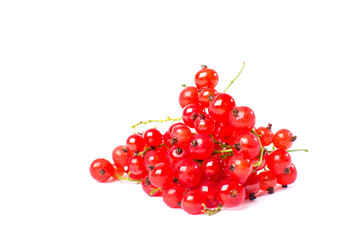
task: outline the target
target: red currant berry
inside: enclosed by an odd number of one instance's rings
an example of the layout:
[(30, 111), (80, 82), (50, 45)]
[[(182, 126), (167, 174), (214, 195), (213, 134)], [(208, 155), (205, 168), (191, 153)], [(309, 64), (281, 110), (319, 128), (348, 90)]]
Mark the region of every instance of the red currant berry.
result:
[(201, 134), (205, 134), (209, 135), (214, 131), (215, 127), (215, 121), (209, 116), (207, 116), (201, 113), (198, 114), (200, 115), (196, 118), (195, 123), (195, 129), (197, 133)]
[(168, 158), (171, 164), (175, 166), (177, 163), (178, 162), (183, 159), (192, 159), (190, 151), (188, 147), (184, 147), (177, 145), (173, 145), (168, 151)]
[(276, 175), (275, 175), (269, 171), (264, 171), (260, 173), (259, 174), (258, 176), (260, 180), (260, 189), (264, 191), (268, 191), (270, 194), (274, 193), (274, 187), (276, 186), (277, 182), (277, 180)]
[(163, 141), (163, 137), (161, 133), (156, 129), (154, 128), (152, 128), (145, 131), (142, 136), (143, 136), (145, 143), (147, 146), (151, 146), (155, 147), (159, 146), (162, 142)]
[(211, 102), (218, 93), (214, 88), (210, 88), (206, 87), (206, 88), (201, 89), (199, 93), (199, 104), (203, 107), (208, 107), (210, 102)]
[(167, 163), (168, 161), (165, 155), (165, 153), (159, 150), (151, 150), (153, 151), (148, 151), (144, 157), (144, 164), (147, 170), (147, 171), (151, 171), (157, 164), (162, 163)]
[(144, 140), (141, 136), (137, 134), (132, 134), (134, 135), (129, 136), (126, 143), (127, 148), (131, 151), (135, 152), (139, 152), (143, 150), (145, 145), (145, 141)]
[(289, 173), (283, 173), (276, 176), (277, 178), (277, 183), (281, 184), (284, 187), (291, 184), (296, 181), (297, 175), (297, 171), (294, 164), (291, 164), (289, 168)]
[(291, 157), (289, 153), (285, 150), (280, 148), (272, 152), (269, 156), (267, 160), (267, 165), (270, 171), (275, 174), (275, 175), (284, 173), (288, 173), (290, 165), (291, 165)]
[(259, 155), (260, 149), (260, 142), (256, 135), (253, 134), (249, 132), (242, 132), (234, 139), (233, 144), (233, 150), (235, 154), (240, 153), (244, 154), (244, 157), (246, 157), (250, 159), (254, 159), (255, 158)]
[(205, 65), (203, 65), (201, 70), (196, 73), (195, 78), (195, 83), (198, 89), (204, 88), (207, 87), (214, 88), (217, 86), (219, 79), (217, 72), (215, 70), (207, 68), (207, 66)]
[(246, 198), (252, 200), (256, 199), (256, 198), (255, 194), (259, 192), (260, 188), (260, 180), (256, 172), (255, 172), (251, 174), (250, 174), (245, 183), (244, 182), (244, 186), (246, 193)]
[(181, 206), (181, 200), (182, 200), (185, 193), (185, 191), (184, 187), (183, 187), (178, 184), (173, 184), (164, 189), (163, 196), (163, 200), (166, 204), (167, 205), (172, 208), (180, 208)]
[(208, 180), (204, 180), (202, 181), (201, 181), (198, 187), (199, 190), (204, 193), (204, 195), (206, 199), (205, 205), (209, 208), (213, 208), (218, 207), (219, 202), (217, 198), (217, 193), (218, 183), (215, 181)]
[(180, 146), (184, 146), (188, 145), (192, 136), (191, 130), (186, 126), (184, 125), (180, 125), (173, 127), (171, 134), (170, 132), (171, 139), (172, 140), (170, 140), (172, 144), (176, 144)]
[(224, 160), (219, 157), (215, 156), (210, 156), (209, 158), (205, 159), (201, 165), (202, 172), (204, 176), (208, 178), (210, 180), (219, 181), (225, 178), (225, 164)]
[(175, 176), (175, 173), (173, 167), (166, 163), (158, 163), (154, 168), (149, 174), (149, 179), (152, 184), (156, 187), (160, 188), (164, 188), (168, 186), (173, 183), (173, 180)]
[(181, 108), (183, 108), (188, 105), (194, 103), (194, 104), (198, 104), (198, 90), (196, 87), (191, 86), (184, 88), (180, 93), (179, 97), (179, 101)]
[(271, 130), (271, 124), (269, 124), (268, 127), (260, 127), (255, 130), (256, 134), (260, 136), (260, 138), (259, 136), (262, 146), (267, 146), (271, 144), (273, 140), (273, 132)]
[(229, 143), (232, 141), (234, 133), (234, 130), (227, 124), (229, 123), (217, 122), (216, 121), (215, 129), (212, 135), (217, 141), (225, 143)]
[(188, 127), (193, 128), (195, 127), (195, 121), (198, 116), (199, 113), (205, 114), (205, 112), (203, 108), (198, 105), (194, 104), (188, 104), (183, 110), (182, 118), (184, 122)]
[(147, 172), (144, 164), (144, 160), (143, 157), (139, 156), (134, 156), (130, 158), (129, 159), (128, 164), (129, 168), (129, 172), (133, 174), (134, 175), (142, 175)]
[(190, 141), (190, 145), (189, 148), (192, 155), (194, 159), (201, 159), (203, 160), (209, 157), (212, 153), (214, 149), (214, 143), (212, 139), (209, 135), (201, 134), (197, 134), (193, 135)]
[(231, 179), (226, 179), (222, 181), (221, 181), (218, 186), (218, 197), (220, 204), (224, 206), (225, 207), (234, 207), (239, 205), (245, 198), (245, 190), (242, 184), (239, 182), (235, 180)]
[(235, 107), (235, 100), (228, 94), (224, 93), (220, 93), (215, 96), (215, 98), (210, 102), (209, 107), (209, 111), (214, 120), (218, 122), (225, 122), (227, 121), (229, 116), (229, 112)]
[(187, 188), (189, 188), (197, 186), (201, 179), (202, 174), (199, 165), (194, 161), (189, 159), (185, 159), (178, 162), (175, 167), (175, 175), (179, 183), (183, 186)]
[[(145, 176), (147, 177), (142, 178), (141, 185), (144, 192), (148, 195), (154, 190), (158, 188), (151, 184), (151, 183), (148, 176)], [(155, 191), (151, 196), (151, 197), (162, 196), (163, 194), (163, 192), (159, 190), (160, 191)]]
[(116, 180), (117, 176), (123, 177), (122, 176), (124, 175), (125, 171), (126, 170), (122, 167), (117, 167), (114, 163), (113, 165), (114, 169), (113, 176)]
[(113, 176), (114, 172), (114, 168), (112, 164), (107, 160), (102, 158), (100, 158), (93, 161), (90, 166), (90, 173), (92, 177), (96, 180), (100, 182), (106, 182), (109, 178)]
[(195, 189), (188, 191), (183, 197), (183, 198), (181, 202), (181, 207), (189, 214), (201, 214), (201, 210), (203, 210), (203, 206), (201, 205), (205, 204), (206, 200), (205, 196), (204, 195), (200, 190)]
[(244, 183), (252, 171), (252, 167), (250, 163), (250, 160), (247, 158), (242, 154), (236, 154), (230, 158), (227, 164), (227, 169), (228, 175), (232, 178), (237, 180), (241, 183)]
[(285, 150), (289, 149), (292, 145), (295, 140), (296, 140), (296, 136), (293, 136), (293, 135), (289, 130), (285, 129), (281, 129), (275, 133), (273, 139), (273, 143), (276, 148), (281, 148)]
[(229, 111), (229, 116), (228, 120), (230, 127), (234, 128), (237, 131), (249, 131), (254, 127), (255, 123), (255, 115), (251, 108), (245, 106), (241, 106), (239, 107), (234, 107), (230, 113)]
[(122, 168), (125, 172), (128, 168), (128, 161), (129, 157), (133, 154), (127, 148), (127, 147), (122, 145), (115, 148), (112, 153), (112, 158), (115, 164), (119, 169)]

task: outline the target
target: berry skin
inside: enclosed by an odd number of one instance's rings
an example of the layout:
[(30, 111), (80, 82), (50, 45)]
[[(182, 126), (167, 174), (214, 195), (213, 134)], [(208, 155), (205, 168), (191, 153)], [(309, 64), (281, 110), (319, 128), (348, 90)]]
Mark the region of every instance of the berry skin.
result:
[(158, 146), (162, 143), (163, 136), (162, 135), (157, 129), (153, 128), (152, 128), (145, 131), (142, 136), (144, 140), (146, 145), (149, 146), (157, 147)]
[(251, 176), (249, 176), (244, 184), (244, 187), (246, 192), (246, 196), (245, 198), (252, 200), (256, 199), (255, 193), (256, 194), (260, 189), (260, 180), (256, 172), (253, 173), (249, 175)]
[(185, 193), (185, 189), (181, 185), (177, 184), (174, 183), (168, 187), (163, 191), (163, 200), (165, 203), (167, 205), (172, 208), (180, 208), (181, 206), (181, 200), (182, 200)]
[(195, 83), (198, 89), (201, 89), (207, 87), (211, 88), (215, 88), (217, 86), (219, 79), (218, 75), (216, 71), (212, 69), (208, 69), (207, 66), (203, 65), (201, 70), (196, 73), (195, 78)]
[(192, 136), (191, 130), (186, 126), (184, 125), (180, 125), (173, 127), (171, 132), (170, 135), (171, 139), (171, 143), (176, 144), (180, 146), (184, 146), (188, 145)]
[[(158, 188), (151, 184), (151, 183), (148, 176), (147, 176), (143, 178), (142, 177), (141, 185), (144, 192), (148, 195), (155, 189)], [(151, 197), (162, 196), (163, 194), (163, 192), (161, 191), (158, 191), (154, 192), (151, 196)]]
[(209, 116), (207, 116), (201, 113), (200, 112), (194, 123), (196, 132), (200, 134), (204, 134), (209, 135), (214, 131), (215, 127), (215, 121)]
[(151, 171), (158, 163), (164, 163), (168, 162), (166, 157), (164, 153), (159, 149), (155, 150), (148, 151), (144, 157), (144, 164), (147, 170), (147, 171)]
[(195, 134), (197, 135), (193, 135), (190, 141), (190, 145), (189, 148), (192, 155), (194, 159), (199, 159), (203, 160), (207, 158), (212, 154), (214, 147), (214, 143), (212, 139), (209, 135), (201, 134)]
[(217, 193), (218, 183), (215, 181), (208, 180), (204, 179), (206, 180), (201, 181), (198, 187), (199, 190), (204, 193), (204, 195), (206, 199), (205, 205), (209, 208), (213, 208), (218, 207), (219, 202), (217, 198)]
[(248, 158), (244, 157), (244, 155), (242, 154), (236, 154), (230, 158), (227, 164), (227, 172), (230, 177), (237, 180), (241, 183), (244, 183), (252, 171), (252, 167)]
[[(255, 130), (255, 131), (260, 137), (259, 136), (262, 146), (267, 146), (271, 144), (274, 136), (272, 130), (271, 132), (271, 128), (267, 127), (260, 127)], [(271, 126), (271, 124), (268, 125)]]
[(198, 114), (200, 113), (205, 114), (205, 112), (203, 108), (198, 105), (194, 104), (188, 104), (183, 110), (182, 118), (184, 122), (188, 127), (193, 128), (195, 127), (195, 121), (199, 115)]
[(275, 133), (273, 139), (273, 143), (276, 148), (283, 148), (281, 149), (287, 150), (291, 147), (293, 143), (296, 139), (296, 136), (293, 136), (293, 135), (289, 130), (285, 129), (281, 129)]
[(188, 147), (183, 147), (178, 145), (174, 145), (168, 150), (167, 155), (169, 161), (172, 165), (176, 165), (180, 160), (184, 159), (188, 159), (192, 158), (190, 151)]
[(224, 160), (219, 157), (215, 156), (210, 156), (209, 158), (205, 159), (201, 165), (202, 172), (204, 176), (210, 180), (217, 181), (219, 181), (225, 178), (225, 168), (226, 166)]
[(237, 131), (249, 131), (254, 127), (255, 123), (255, 115), (252, 109), (248, 107), (244, 106), (237, 107), (237, 106), (233, 108), (231, 112), (229, 112), (229, 116), (228, 120), (230, 127), (234, 128), (236, 132)]
[(196, 214), (201, 214), (201, 210), (203, 210), (203, 208), (202, 204), (205, 204), (206, 200), (205, 196), (204, 195), (200, 190), (194, 189), (193, 190), (189, 190), (183, 197), (182, 201), (181, 202), (181, 207), (189, 214), (195, 215)]
[(145, 141), (144, 140), (141, 136), (137, 134), (134, 134), (129, 136), (126, 142), (126, 145), (129, 150), (135, 152), (139, 152), (143, 150), (145, 145)]
[(203, 107), (208, 107), (209, 105), (209, 104), (218, 93), (214, 88), (209, 88), (208, 87), (201, 89), (199, 92), (199, 104)]
[(287, 173), (291, 164), (291, 157), (289, 153), (285, 150), (280, 148), (274, 151), (270, 154), (269, 155), (267, 159), (267, 165), (269, 169), (272, 173), (276, 175), (284, 173)]
[(115, 148), (112, 153), (112, 158), (115, 164), (118, 169), (122, 168), (124, 171), (127, 170), (128, 166), (128, 161), (129, 157), (133, 154), (127, 149), (127, 147), (122, 145)]
[(264, 191), (268, 191), (270, 194), (274, 193), (274, 187), (275, 187), (277, 183), (277, 179), (276, 175), (275, 175), (269, 171), (264, 171), (260, 173), (259, 174), (258, 176), (260, 180), (260, 189)]
[(175, 174), (173, 167), (169, 164), (165, 163), (158, 163), (149, 174), (149, 179), (152, 185), (159, 188), (164, 188), (172, 184)]
[(225, 207), (234, 207), (239, 205), (245, 198), (245, 190), (242, 184), (239, 182), (235, 180), (231, 179), (226, 179), (222, 181), (221, 181), (218, 186), (218, 197), (220, 204), (224, 206)]
[(233, 144), (233, 148), (234, 154), (240, 153), (244, 154), (244, 157), (246, 157), (250, 159), (254, 159), (255, 158), (259, 155), (260, 151), (260, 142), (258, 138), (253, 133), (249, 132), (242, 132), (234, 139)]
[(114, 168), (112, 164), (107, 160), (102, 158), (100, 158), (93, 161), (90, 166), (90, 173), (92, 177), (96, 180), (100, 182), (106, 182), (109, 178), (113, 176), (114, 172)]
[(182, 109), (183, 108), (190, 104), (198, 104), (199, 100), (198, 99), (198, 90), (196, 87), (190, 86), (185, 88), (180, 92), (179, 99), (179, 103)]
[(209, 107), (209, 111), (214, 120), (218, 122), (224, 122), (228, 121), (229, 116), (229, 112), (231, 112), (235, 106), (235, 100), (228, 94), (224, 93), (220, 93), (215, 96), (215, 98), (210, 102)]
[(291, 164), (289, 168), (289, 171), (291, 171), (287, 174), (283, 173), (276, 176), (277, 178), (277, 183), (282, 185), (285, 186), (292, 184), (296, 180), (297, 176), (297, 172), (296, 168), (294, 164)]
[(134, 175), (137, 176), (143, 175), (146, 174), (147, 171), (144, 164), (144, 160), (143, 157), (139, 156), (136, 156), (129, 158), (128, 164), (129, 168), (129, 172)]
[(199, 183), (201, 179), (202, 174), (201, 170), (199, 166), (195, 161), (189, 159), (185, 159), (180, 161), (175, 165), (175, 175), (178, 181), (182, 186), (187, 188), (196, 187)]

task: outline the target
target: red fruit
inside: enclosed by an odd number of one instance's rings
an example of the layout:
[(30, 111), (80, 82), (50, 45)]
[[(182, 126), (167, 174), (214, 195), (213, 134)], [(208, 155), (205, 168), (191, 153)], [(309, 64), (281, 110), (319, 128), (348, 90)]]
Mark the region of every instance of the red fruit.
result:
[(260, 180), (256, 172), (250, 174), (245, 183), (244, 182), (244, 186), (246, 193), (246, 198), (247, 198), (251, 200), (257, 199), (256, 198), (255, 194), (260, 191)]
[(244, 157), (246, 157), (250, 159), (254, 159), (255, 158), (259, 155), (260, 151), (260, 142), (256, 135), (255, 135), (250, 132), (242, 132), (234, 139), (233, 144), (233, 150), (235, 154), (240, 153), (244, 154)]
[(259, 158), (256, 158), (251, 161), (251, 163), (253, 171), (256, 169), (256, 171), (259, 171), (263, 169), (266, 165), (267, 160), (268, 156), (268, 155), (267, 151), (263, 153), (263, 157), (260, 165), (258, 166), (254, 166), (258, 164), (259, 160)]
[(199, 114), (195, 121), (195, 129), (197, 133), (202, 134), (210, 135), (214, 130), (215, 128), (215, 121), (209, 116), (199, 113)]
[(143, 157), (139, 156), (135, 156), (130, 158), (129, 159), (128, 164), (129, 168), (129, 172), (134, 175), (137, 176), (145, 174), (147, 171), (144, 164), (144, 160)]
[(225, 163), (220, 157), (214, 156), (210, 156), (210, 157), (204, 160), (201, 166), (202, 171), (203, 175), (209, 179), (210, 180), (218, 181), (223, 179), (225, 176), (225, 167), (226, 167)]
[(281, 129), (275, 133), (273, 139), (273, 143), (276, 148), (281, 148), (285, 150), (289, 149), (292, 145), (295, 140), (296, 140), (296, 136), (293, 136), (293, 135), (289, 130), (285, 129)]
[(141, 136), (137, 134), (134, 134), (129, 136), (126, 142), (126, 145), (129, 150), (134, 152), (138, 151), (139, 152), (143, 150), (145, 145), (145, 141), (144, 140)]
[(277, 182), (277, 180), (276, 175), (275, 175), (269, 171), (264, 171), (260, 173), (259, 174), (258, 176), (260, 180), (260, 189), (264, 191), (268, 191), (270, 194), (274, 193), (274, 187), (276, 186)]
[(117, 178), (117, 176), (121, 176), (122, 177), (124, 175), (125, 171), (123, 167), (117, 167), (114, 163), (113, 165), (114, 169), (113, 176), (115, 178)]
[(122, 168), (125, 172), (128, 168), (128, 160), (129, 158), (132, 154), (128, 149), (126, 146), (122, 145), (115, 148), (112, 153), (112, 158), (117, 168)]
[(235, 131), (249, 131), (254, 127), (255, 123), (255, 115), (251, 108), (245, 106), (241, 106), (239, 107), (234, 107), (231, 112), (229, 112), (228, 122), (230, 126), (231, 127), (235, 129)]
[(149, 179), (152, 185), (159, 188), (164, 188), (168, 186), (173, 183), (173, 180), (175, 176), (175, 174), (174, 170), (170, 164), (164, 163), (158, 163), (149, 174)]
[(166, 188), (165, 189), (163, 192), (163, 200), (169, 207), (174, 208), (180, 208), (181, 206), (181, 201), (183, 198), (185, 191), (184, 187), (183, 187), (178, 184), (174, 184)]
[(287, 174), (283, 173), (276, 176), (277, 178), (277, 183), (282, 184), (280, 185), (286, 186), (291, 184), (296, 181), (297, 175), (297, 171), (294, 164), (291, 164), (289, 168), (289, 173)]
[(205, 204), (207, 208), (213, 208), (218, 207), (219, 202), (217, 198), (217, 193), (218, 183), (215, 181), (208, 180), (204, 180), (202, 181), (201, 181), (198, 187), (198, 188), (204, 195), (206, 199), (206, 200)]
[(144, 166), (146, 167), (147, 171), (151, 171), (156, 165), (160, 163), (164, 163), (168, 162), (166, 157), (164, 153), (158, 149), (156, 150), (148, 151), (144, 157)]
[(233, 139), (234, 131), (229, 125), (226, 121), (226, 123), (220, 122), (216, 122), (215, 129), (211, 135), (219, 142), (228, 143), (232, 142)]
[(260, 135), (260, 141), (262, 145), (263, 146), (267, 146), (271, 144), (273, 140), (273, 132), (271, 130), (271, 124), (269, 124), (268, 127), (260, 127), (255, 130), (256, 134)]
[(179, 97), (179, 101), (181, 108), (183, 108), (188, 105), (194, 103), (194, 104), (198, 104), (198, 90), (196, 87), (191, 86), (184, 88), (180, 93)]
[(214, 88), (210, 88), (206, 87), (206, 88), (201, 89), (199, 93), (199, 104), (203, 107), (208, 107), (209, 105), (209, 104), (218, 93)]
[(90, 166), (90, 173), (92, 177), (96, 180), (100, 182), (104, 182), (108, 180), (109, 178), (113, 176), (114, 172), (114, 168), (112, 164), (107, 160), (102, 158), (100, 158), (93, 161)]
[(194, 159), (199, 159), (203, 160), (209, 157), (212, 153), (214, 149), (214, 143), (212, 139), (209, 135), (201, 134), (197, 134), (193, 135), (190, 141), (190, 145), (189, 148), (192, 155)]
[(291, 165), (291, 157), (289, 153), (286, 150), (282, 149), (278, 149), (269, 154), (267, 161), (267, 165), (270, 171), (276, 175), (284, 173), (288, 173), (290, 165)]
[(203, 210), (204, 209), (202, 205), (205, 204), (206, 200), (205, 196), (204, 195), (200, 190), (195, 189), (188, 191), (183, 197), (183, 198), (181, 202), (181, 207), (189, 214), (201, 214), (201, 210)]
[(227, 172), (230, 177), (237, 180), (241, 183), (244, 183), (252, 171), (252, 167), (248, 158), (244, 157), (244, 155), (242, 154), (236, 154), (230, 158), (227, 164)]
[[(148, 195), (155, 189), (158, 188), (151, 184), (151, 183), (148, 176), (147, 176), (143, 178), (142, 177), (141, 185), (144, 192)], [(159, 191), (154, 192), (151, 196), (151, 197), (162, 196), (163, 194), (163, 192), (159, 190)]]
[(209, 111), (214, 120), (218, 122), (224, 122), (228, 121), (229, 113), (230, 112), (232, 111), (235, 106), (235, 102), (233, 98), (228, 94), (224, 93), (220, 93), (215, 96), (215, 98), (210, 102), (209, 107)]
[(171, 140), (170, 140), (172, 144), (176, 144), (180, 146), (184, 146), (188, 145), (192, 136), (191, 130), (186, 126), (184, 125), (179, 125), (174, 127), (173, 127), (171, 132), (170, 134)]
[(180, 160), (185, 159), (191, 159), (191, 155), (190, 151), (188, 147), (183, 147), (178, 145), (174, 145), (168, 150), (167, 155), (169, 160), (172, 165), (174, 165), (180, 161)]
[(179, 183), (183, 186), (187, 188), (189, 188), (197, 186), (201, 179), (202, 174), (199, 165), (194, 161), (189, 159), (185, 159), (178, 162), (175, 167), (175, 175)]
[(198, 116), (199, 113), (205, 114), (205, 112), (203, 108), (198, 105), (194, 104), (188, 104), (183, 110), (182, 118), (184, 122), (188, 127), (193, 128), (195, 127), (195, 121)]
[(158, 146), (162, 143), (163, 137), (161, 133), (156, 129), (154, 128), (152, 128), (145, 131), (142, 136), (144, 140), (146, 145), (149, 146), (157, 147)]
[(226, 179), (222, 181), (221, 181), (218, 186), (218, 194), (217, 194), (220, 204), (224, 206), (225, 207), (234, 207), (239, 205), (245, 198), (245, 190), (242, 184), (239, 182), (235, 180), (231, 179)]
[(207, 66), (203, 65), (201, 70), (196, 73), (195, 78), (195, 83), (198, 89), (205, 88), (205, 87), (214, 88), (217, 86), (219, 78), (217, 73), (216, 71), (212, 69), (208, 69)]

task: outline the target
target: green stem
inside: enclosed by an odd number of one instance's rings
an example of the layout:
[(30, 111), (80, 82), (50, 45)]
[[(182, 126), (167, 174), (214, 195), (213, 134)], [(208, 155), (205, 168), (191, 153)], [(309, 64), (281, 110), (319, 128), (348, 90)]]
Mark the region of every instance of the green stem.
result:
[(217, 208), (213, 209), (211, 209), (207, 208), (205, 204), (202, 204), (202, 205), (204, 209), (205, 210), (201, 210), (201, 212), (210, 216), (211, 216), (221, 211), (222, 207), (222, 206), (220, 203)]
[(117, 174), (115, 174), (115, 178), (119, 180), (120, 181), (127, 181), (134, 182), (138, 184), (141, 183), (141, 180), (135, 180), (130, 178), (129, 175), (130, 177), (130, 171), (127, 175), (127, 177), (122, 177), (121, 175)]
[(228, 86), (224, 91), (224, 93), (227, 91), (234, 82), (239, 76), (242, 72), (245, 65), (245, 62), (243, 62), (243, 65), (240, 71), (236, 77), (232, 80)]
[[(301, 151), (308, 152), (308, 149), (293, 149), (291, 150), (287, 150), (287, 152), (297, 152)], [(269, 154), (274, 151), (275, 151), (275, 149), (267, 152), (269, 153)]]
[(138, 126), (143, 124), (144, 125), (150, 123), (161, 123), (171, 121), (180, 121), (182, 118), (183, 117), (177, 118), (166, 117), (168, 118), (161, 120), (155, 120), (141, 121), (138, 123), (130, 127), (135, 129)]
[(153, 189), (149, 194), (149, 195), (151, 198), (153, 194), (157, 192), (162, 190), (162, 188), (155, 188), (157, 189)]
[(214, 150), (212, 154), (227, 153), (232, 153), (233, 152), (232, 147), (231, 149), (219, 150)]
[(216, 141), (214, 137), (211, 135), (209, 136), (212, 138), (213, 142), (220, 145), (220, 147), (229, 148), (233, 148), (229, 145), (225, 144), (221, 142)]
[(262, 145), (260, 140), (258, 136), (257, 137), (259, 141), (260, 147), (260, 154), (259, 161), (254, 165), (252, 165), (256, 168), (252, 171), (252, 173), (256, 172), (258, 168), (262, 163), (264, 152), (265, 149), (264, 148)]

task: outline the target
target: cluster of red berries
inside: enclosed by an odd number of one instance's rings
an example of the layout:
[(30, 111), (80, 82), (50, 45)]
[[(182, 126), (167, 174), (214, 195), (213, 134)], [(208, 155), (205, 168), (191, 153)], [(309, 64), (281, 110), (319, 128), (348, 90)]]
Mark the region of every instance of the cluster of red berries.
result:
[[(246, 106), (236, 106), (235, 101), (228, 93), (215, 91), (218, 81), (218, 74), (213, 70), (204, 66), (195, 76), (195, 86), (185, 87), (181, 92), (179, 98), (180, 105), (183, 109), (182, 122), (175, 123), (163, 134), (155, 128), (148, 129), (142, 133), (132, 135), (127, 138), (126, 144), (115, 148), (112, 154), (114, 165), (104, 158), (93, 161), (90, 167), (90, 172), (93, 178), (100, 182), (108, 181), (112, 177), (121, 180), (140, 181), (145, 193), (151, 196), (161, 196), (166, 204), (172, 208), (181, 208), (190, 214), (197, 214), (204, 213), (211, 215), (218, 212), (223, 207), (228, 208), (237, 206), (245, 199), (256, 200), (256, 194), (261, 190), (273, 193), (275, 185), (279, 184), (285, 187), (295, 181), (297, 177), (297, 171), (291, 160), (289, 149), (296, 138), (289, 130), (282, 129), (273, 134), (270, 123), (267, 127), (255, 127), (255, 115), (252, 109)], [(273, 144), (272, 150), (265, 149), (269, 144)], [(141, 122), (135, 126), (148, 122)], [(169, 118), (162, 121), (173, 120)]]

